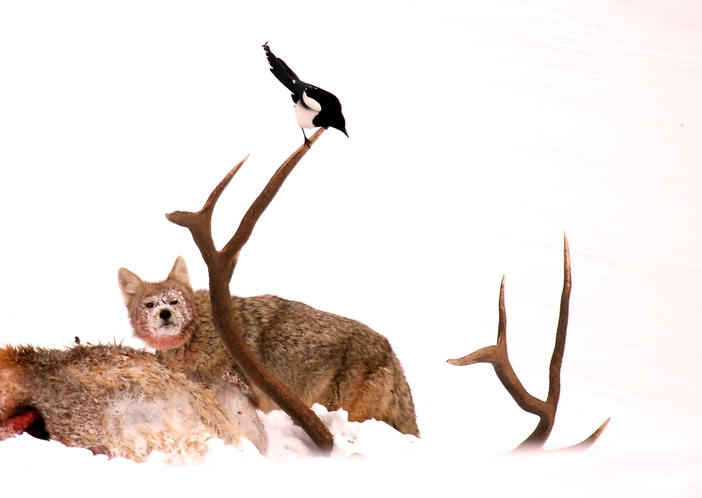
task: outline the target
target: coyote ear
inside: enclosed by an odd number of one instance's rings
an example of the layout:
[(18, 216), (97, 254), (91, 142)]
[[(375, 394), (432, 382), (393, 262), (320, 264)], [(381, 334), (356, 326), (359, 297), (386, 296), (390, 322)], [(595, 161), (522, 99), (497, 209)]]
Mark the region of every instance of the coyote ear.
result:
[(178, 256), (171, 271), (168, 276), (167, 280), (174, 280), (179, 283), (188, 287), (190, 287), (190, 279), (188, 269), (185, 262), (184, 258), (182, 256)]
[(136, 275), (130, 271), (124, 268), (120, 268), (118, 272), (118, 281), (120, 289), (124, 299), (125, 305), (129, 306), (136, 293), (143, 281)]

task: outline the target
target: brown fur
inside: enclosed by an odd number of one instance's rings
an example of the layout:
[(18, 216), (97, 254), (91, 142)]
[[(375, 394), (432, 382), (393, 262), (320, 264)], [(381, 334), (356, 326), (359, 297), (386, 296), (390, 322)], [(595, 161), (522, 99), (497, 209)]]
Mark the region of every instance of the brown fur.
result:
[[(232, 303), (238, 323), (247, 342), (268, 369), (306, 404), (320, 403), (330, 410), (345, 408), (351, 421), (382, 420), (405, 434), (419, 435), (411, 392), (400, 363), (386, 338), (357, 321), (315, 309), (305, 304), (270, 295), (244, 298), (233, 296)], [(243, 378), (217, 334), (213, 321), (209, 291), (192, 291), (185, 262), (179, 256), (166, 281), (147, 283), (128, 270), (119, 269), (119, 282), (135, 335), (170, 359), (181, 364), (182, 368), (221, 378)], [(252, 399), (264, 412), (278, 407), (253, 386), (249, 386)]]
[(85, 447), (96, 453), (129, 458), (140, 462), (146, 460), (152, 451), (157, 450), (164, 454), (165, 461), (173, 463), (196, 461), (207, 454), (207, 439), (218, 437), (230, 444), (239, 445), (242, 437), (249, 439), (264, 453), (267, 445), (266, 434), (253, 406), (235, 385), (196, 374), (188, 374), (170, 367), (148, 352), (115, 345), (77, 346), (66, 350), (44, 349), (25, 346), (0, 349), (0, 427), (11, 425), (14, 417), (30, 409), (39, 411), (49, 437), (69, 446)]

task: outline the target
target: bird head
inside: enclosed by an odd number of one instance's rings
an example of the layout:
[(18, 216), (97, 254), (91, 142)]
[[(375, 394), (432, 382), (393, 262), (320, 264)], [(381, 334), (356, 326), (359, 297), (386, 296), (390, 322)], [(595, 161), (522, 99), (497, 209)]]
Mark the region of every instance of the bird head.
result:
[(329, 126), (337, 129), (343, 133), (348, 137), (349, 136), (346, 130), (345, 125), (345, 119), (343, 115), (339, 112), (337, 119), (334, 120)]
[(345, 119), (342, 113), (342, 108), (340, 102), (334, 95), (324, 92), (324, 94), (320, 96), (323, 101), (321, 104), (321, 110), (317, 116), (312, 121), (315, 126), (321, 126), (325, 128), (331, 127), (337, 129), (343, 133), (348, 137), (348, 133), (345, 126)]

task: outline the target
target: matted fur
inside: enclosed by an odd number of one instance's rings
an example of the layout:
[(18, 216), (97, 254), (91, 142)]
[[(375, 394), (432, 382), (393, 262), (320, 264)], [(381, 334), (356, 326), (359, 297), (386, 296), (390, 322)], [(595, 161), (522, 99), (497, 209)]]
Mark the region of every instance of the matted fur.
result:
[(37, 410), (43, 419), (49, 437), (66, 445), (87, 448), (96, 453), (129, 458), (138, 462), (145, 461), (154, 449), (160, 451), (168, 463), (184, 463), (200, 459), (208, 453), (207, 441), (216, 436), (230, 444), (239, 445), (242, 437), (250, 440), (264, 453), (267, 446), (267, 437), (254, 407), (235, 385), (172, 368), (149, 352), (116, 345), (79, 346), (65, 350), (35, 348), (30, 346), (0, 348), (0, 425), (24, 409), (31, 408)]
[[(387, 339), (360, 322), (315, 309), (305, 304), (270, 295), (241, 298), (232, 295), (232, 303), (237, 321), (246, 341), (268, 369), (306, 404), (320, 403), (330, 410), (345, 409), (351, 421), (382, 420), (405, 434), (419, 435), (411, 392), (402, 368)], [(119, 270), (118, 279), (135, 335), (186, 370), (225, 379), (236, 378), (248, 383), (237, 367), (220, 339), (214, 326), (209, 291), (192, 291), (184, 259), (179, 256), (166, 280), (155, 283), (145, 282), (133, 273), (123, 268)], [(278, 407), (254, 386), (249, 384), (251, 399), (265, 412)]]

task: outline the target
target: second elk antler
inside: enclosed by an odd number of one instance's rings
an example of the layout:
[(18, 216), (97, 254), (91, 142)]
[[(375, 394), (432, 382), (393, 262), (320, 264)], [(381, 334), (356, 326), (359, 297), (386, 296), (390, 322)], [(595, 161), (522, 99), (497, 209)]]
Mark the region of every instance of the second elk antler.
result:
[[(555, 344), (549, 371), (549, 388), (547, 398), (544, 402), (528, 393), (516, 375), (508, 357), (506, 333), (506, 314), (504, 300), (504, 276), (501, 283), (499, 301), (499, 319), (497, 344), (483, 348), (459, 359), (447, 360), (449, 364), (460, 366), (478, 363), (488, 363), (492, 364), (499, 379), (516, 402), (523, 410), (537, 415), (541, 419), (533, 433), (515, 449), (542, 449), (553, 428), (561, 387), (560, 372), (564, 353), (569, 310), (569, 303), (571, 287), (571, 273), (568, 243), (567, 237), (564, 236), (564, 281)], [(608, 418), (593, 434), (583, 441), (567, 448), (574, 449), (587, 449), (598, 439), (608, 423)]]
[[(189, 229), (199, 249), (208, 268), (210, 291), (215, 326), (228, 351), (243, 371), (245, 375), (290, 416), (297, 424), (303, 428), (321, 451), (329, 453), (333, 446), (333, 437), (317, 416), (267, 370), (253, 351), (247, 345), (237, 324), (232, 306), (229, 286), (241, 249), (248, 240), (257, 221), (271, 202), (289, 174), (310, 148), (303, 145), (282, 164), (245, 214), (235, 234), (221, 250), (216, 249), (213, 241), (211, 224), (214, 207), (222, 193), (248, 156), (238, 163), (215, 188), (201, 210), (195, 213), (178, 211), (166, 215), (168, 220)], [(321, 127), (309, 140), (313, 144), (325, 129)]]

